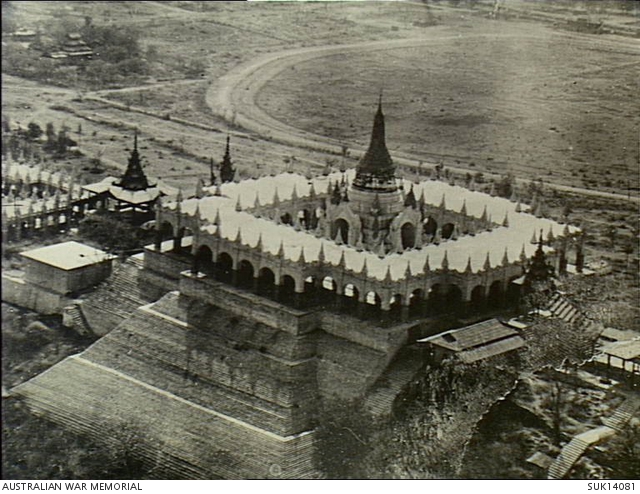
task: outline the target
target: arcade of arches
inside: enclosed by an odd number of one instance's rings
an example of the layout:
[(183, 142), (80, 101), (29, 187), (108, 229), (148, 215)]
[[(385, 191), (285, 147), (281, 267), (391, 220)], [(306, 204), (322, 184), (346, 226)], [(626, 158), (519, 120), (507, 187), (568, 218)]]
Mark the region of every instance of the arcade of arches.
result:
[[(312, 275), (301, 279), (294, 273), (279, 272), (276, 267), (258, 266), (255, 260), (240, 256), (235, 260), (229, 252), (221, 252), (215, 255), (207, 245), (201, 245), (191, 257), (192, 271), (211, 279), (251, 292), (294, 308), (313, 310), (321, 309), (351, 314), (363, 319), (388, 319), (397, 321), (437, 316), (452, 313), (470, 315), (516, 303), (518, 299), (517, 286), (510, 283), (506, 284), (501, 280), (495, 280), (487, 286), (480, 284), (474, 286), (465, 298), (465, 287), (460, 283), (442, 281), (431, 285), (429, 289), (415, 288), (407, 294), (393, 293), (387, 297), (388, 290), (367, 289), (362, 287), (372, 283), (365, 280), (345, 282), (341, 287), (332, 276), (319, 277)], [(181, 256), (185, 256), (185, 247), (180, 247), (180, 251), (172, 251)]]

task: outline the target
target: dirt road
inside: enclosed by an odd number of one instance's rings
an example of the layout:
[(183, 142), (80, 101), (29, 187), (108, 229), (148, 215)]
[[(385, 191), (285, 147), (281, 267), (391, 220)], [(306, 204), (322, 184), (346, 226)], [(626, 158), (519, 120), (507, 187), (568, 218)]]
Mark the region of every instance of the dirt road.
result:
[[(422, 45), (442, 43), (457, 39), (461, 35), (453, 34), (444, 27), (436, 27), (429, 31), (429, 36), (407, 39), (375, 41), (341, 45), (329, 45), (307, 48), (300, 48), (274, 53), (269, 53), (240, 65), (216, 81), (207, 91), (206, 101), (215, 114), (234, 124), (250, 130), (268, 139), (299, 147), (340, 155), (343, 145), (347, 145), (350, 151), (360, 154), (366, 151), (363, 147), (339, 141), (296, 128), (272, 117), (258, 106), (257, 101), (258, 94), (268, 81), (285, 70), (290, 69), (299, 63), (334, 55), (368, 51), (380, 51), (414, 47)], [(640, 204), (640, 198), (622, 194), (557, 184), (548, 184), (548, 186), (560, 191), (618, 200), (631, 201)], [(402, 153), (394, 153), (394, 159), (398, 165), (418, 166), (426, 157)], [(484, 38), (503, 38), (507, 40), (520, 35), (494, 33), (470, 35), (479, 39)], [(447, 168), (457, 173), (474, 172), (472, 169), (447, 164)], [(528, 183), (530, 178), (516, 177), (518, 183)], [(575, 35), (564, 33), (556, 33), (559, 39)], [(616, 44), (615, 40), (608, 38), (600, 42)], [(497, 174), (485, 173), (490, 177), (499, 177)], [(436, 166), (432, 163), (423, 166), (431, 167)]]

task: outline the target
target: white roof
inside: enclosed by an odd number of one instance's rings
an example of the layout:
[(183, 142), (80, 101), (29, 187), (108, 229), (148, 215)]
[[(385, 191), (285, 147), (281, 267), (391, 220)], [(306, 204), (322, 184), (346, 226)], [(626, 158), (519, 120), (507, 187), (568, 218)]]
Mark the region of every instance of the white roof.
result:
[(75, 241), (69, 241), (27, 251), (20, 253), (23, 257), (67, 271), (84, 267), (111, 259), (111, 255), (103, 251)]
[[(285, 258), (297, 261), (303, 248), (306, 262), (317, 260), (322, 245), (326, 262), (337, 265), (344, 251), (346, 268), (358, 272), (362, 270), (365, 260), (369, 276), (382, 280), (389, 268), (392, 281), (403, 280), (408, 263), (414, 276), (422, 272), (428, 255), (430, 269), (439, 269), (446, 252), (450, 270), (464, 272), (470, 256), (472, 271), (482, 271), (488, 252), (492, 266), (501, 265), (506, 247), (510, 263), (517, 260), (523, 248), (527, 257), (532, 257), (538, 245), (530, 243), (533, 233), (539, 235), (541, 229), (546, 237), (550, 229), (556, 238), (562, 236), (566, 225), (544, 218), (539, 218), (527, 213), (517, 213), (515, 204), (506, 199), (495, 197), (438, 181), (426, 181), (413, 185), (416, 198), (423, 192), (426, 204), (439, 206), (444, 195), (447, 209), (459, 212), (465, 202), (468, 215), (480, 218), (486, 206), (488, 216), (495, 222), (501, 223), (507, 213), (509, 226), (461, 238), (406, 251), (400, 254), (394, 253), (381, 258), (370, 252), (359, 252), (355, 248), (317, 237), (311, 232), (295, 231), (292, 226), (277, 224), (271, 220), (256, 217), (251, 213), (235, 209), (238, 198), (242, 210), (253, 208), (257, 196), (261, 205), (273, 204), (275, 191), (280, 202), (290, 200), (295, 189), (297, 197), (309, 197), (312, 183), (317, 194), (326, 193), (328, 184), (342, 179), (340, 172), (309, 179), (301, 175), (289, 173), (221, 185), (221, 196), (214, 196), (215, 187), (204, 188), (210, 196), (183, 200), (181, 206), (182, 214), (194, 215), (197, 207), (200, 215), (206, 222), (213, 223), (218, 212), (220, 219), (220, 236), (233, 241), (240, 230), (243, 243), (255, 247), (261, 237), (263, 251), (276, 254), (282, 241)], [(209, 223), (202, 229), (214, 234), (218, 227)], [(345, 177), (350, 181), (354, 178), (355, 170), (348, 170)], [(167, 209), (175, 209), (177, 204), (173, 201), (164, 204)], [(568, 225), (569, 233), (577, 232), (577, 228)], [(405, 190), (412, 183), (405, 180)]]
[(82, 186), (83, 189), (96, 194), (100, 194), (108, 191), (115, 199), (132, 204), (143, 204), (157, 199), (160, 194), (169, 195), (176, 195), (178, 191), (177, 189), (167, 185), (161, 181), (154, 185), (150, 185), (147, 189), (134, 191), (123, 188), (114, 184), (121, 179), (109, 176), (98, 182)]

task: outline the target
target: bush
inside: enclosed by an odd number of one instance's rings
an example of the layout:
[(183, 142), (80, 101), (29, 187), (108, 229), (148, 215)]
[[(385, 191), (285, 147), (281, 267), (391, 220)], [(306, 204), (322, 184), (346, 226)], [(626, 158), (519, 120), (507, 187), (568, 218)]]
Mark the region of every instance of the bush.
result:
[(115, 215), (110, 213), (97, 213), (86, 218), (80, 222), (79, 229), (79, 235), (98, 244), (102, 247), (112, 252), (127, 251), (134, 250), (141, 247), (145, 242), (140, 230), (123, 221)]

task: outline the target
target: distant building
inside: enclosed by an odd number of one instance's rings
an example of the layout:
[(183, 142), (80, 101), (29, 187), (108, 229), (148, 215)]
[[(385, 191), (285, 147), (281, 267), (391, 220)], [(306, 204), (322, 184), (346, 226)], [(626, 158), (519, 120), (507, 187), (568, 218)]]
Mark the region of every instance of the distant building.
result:
[(88, 46), (79, 33), (69, 33), (61, 50), (66, 53), (70, 57), (78, 57), (89, 58), (93, 56), (93, 50)]
[(8, 274), (3, 276), (3, 300), (46, 314), (59, 313), (64, 306), (68, 304), (74, 295), (98, 284), (111, 274), (111, 256), (103, 251), (75, 241), (70, 241), (22, 252), (21, 255), (26, 264), (23, 277)]

